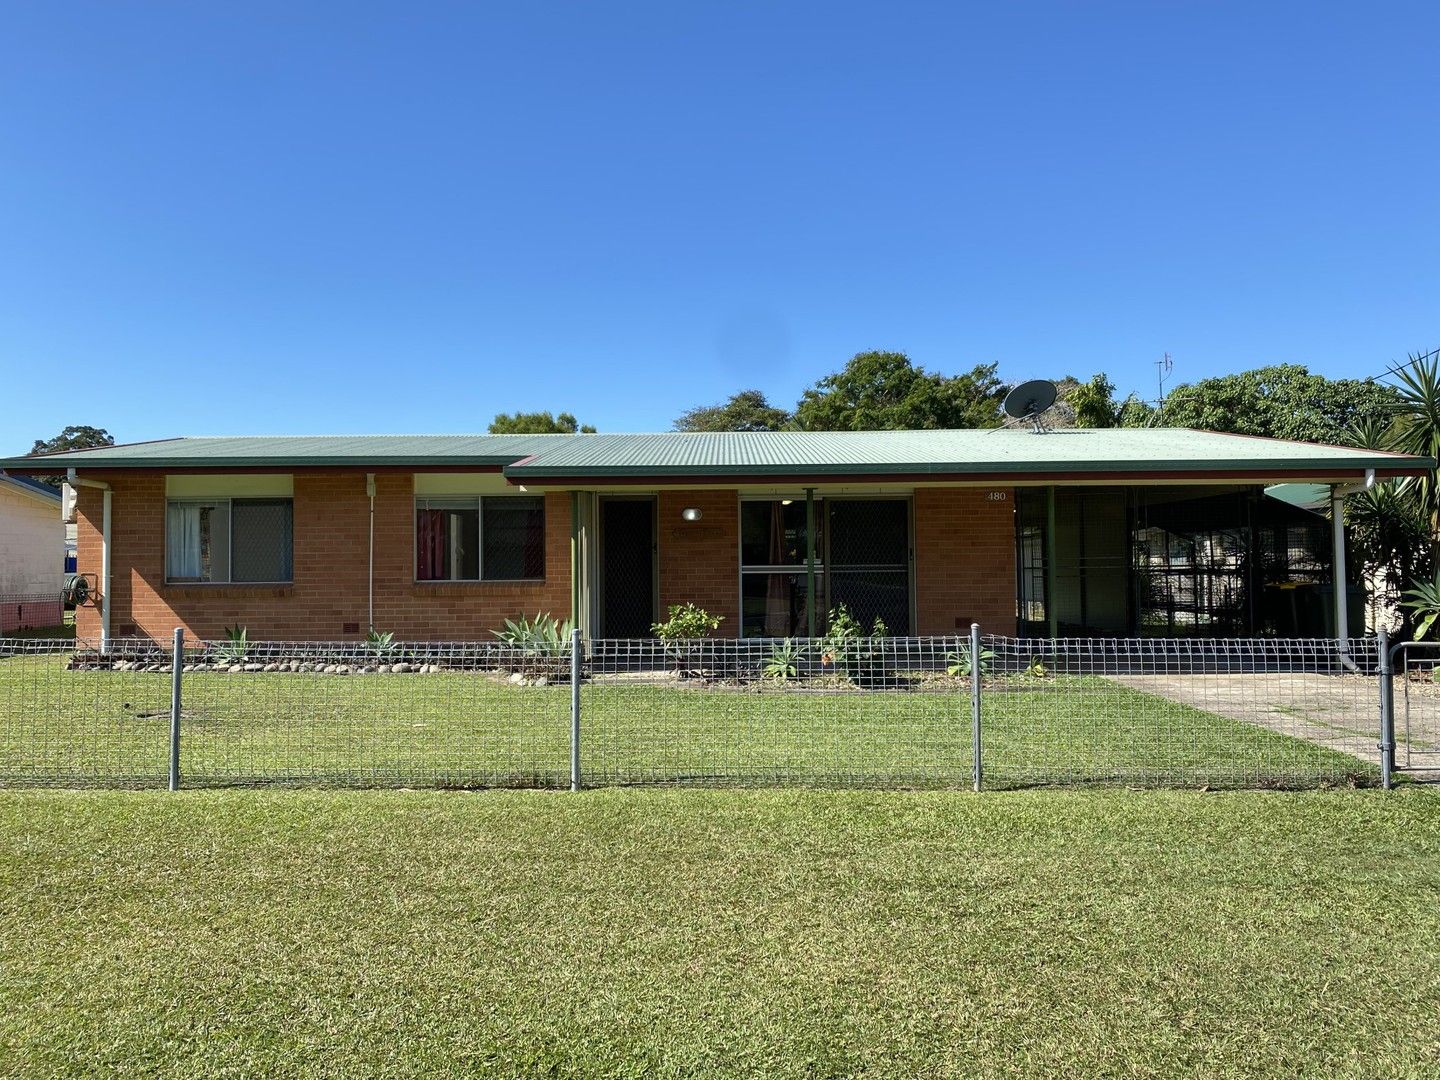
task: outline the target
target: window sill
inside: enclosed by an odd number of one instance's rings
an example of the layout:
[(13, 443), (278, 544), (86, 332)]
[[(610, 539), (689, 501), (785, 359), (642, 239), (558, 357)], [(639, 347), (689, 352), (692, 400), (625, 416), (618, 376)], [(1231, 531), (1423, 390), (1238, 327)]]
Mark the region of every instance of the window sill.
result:
[(480, 590), (497, 586), (507, 587), (520, 586), (544, 586), (546, 578), (524, 579), (449, 580), (416, 580), (412, 582), (412, 590), (421, 595), (459, 590)]
[(275, 596), (287, 596), (293, 594), (294, 582), (273, 582), (265, 583), (255, 582), (225, 583), (207, 582), (165, 582), (163, 587), (167, 594), (185, 595), (192, 592), (196, 595), (215, 596), (252, 596), (261, 591), (266, 591)]

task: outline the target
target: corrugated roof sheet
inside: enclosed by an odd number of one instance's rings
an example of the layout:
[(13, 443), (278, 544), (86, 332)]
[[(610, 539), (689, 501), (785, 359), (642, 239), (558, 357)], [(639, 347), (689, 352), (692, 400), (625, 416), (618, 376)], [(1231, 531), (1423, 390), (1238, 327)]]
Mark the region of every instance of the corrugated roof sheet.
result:
[(207, 437), (164, 440), (0, 461), (0, 467), (23, 468), (43, 461), (47, 469), (153, 468), (218, 469), (251, 467), (502, 466), (512, 479), (542, 481), (548, 477), (619, 477), (909, 474), (914, 475), (955, 473), (1232, 471), (1240, 474), (1286, 471), (1387, 471), (1432, 467), (1431, 460), (1379, 452), (1170, 428), (1145, 429), (1061, 429), (1041, 434), (1021, 429), (926, 431), (517, 435), (324, 436), (304, 437)]
[[(63, 468), (141, 467), (234, 467), (292, 465), (314, 466), (401, 465), (439, 463), (469, 465), (503, 465), (556, 446), (557, 442), (575, 437), (568, 435), (381, 435), (377, 436), (222, 436), (188, 437), (70, 451), (42, 456), (48, 467)], [(8, 458), (0, 467), (22, 467), (35, 463), (35, 458)]]
[(1426, 465), (1426, 460), (1354, 449), (1179, 429), (1060, 429), (1041, 433), (1013, 429), (856, 432), (696, 433), (573, 437), (505, 470), (514, 479), (575, 476), (774, 474), (967, 473), (1218, 470), (1391, 469)]

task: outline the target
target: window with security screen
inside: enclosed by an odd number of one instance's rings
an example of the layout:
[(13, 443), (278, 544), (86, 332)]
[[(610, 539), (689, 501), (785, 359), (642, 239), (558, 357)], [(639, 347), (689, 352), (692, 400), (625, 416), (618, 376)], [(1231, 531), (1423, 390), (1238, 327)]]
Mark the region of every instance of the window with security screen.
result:
[(293, 501), (288, 498), (255, 499), (179, 499), (167, 501), (165, 538), (166, 580), (173, 583), (287, 583), (293, 580)]
[(416, 498), (416, 580), (421, 581), (497, 581), (542, 580), (545, 575), (543, 498), (531, 496), (463, 497), (449, 498)]

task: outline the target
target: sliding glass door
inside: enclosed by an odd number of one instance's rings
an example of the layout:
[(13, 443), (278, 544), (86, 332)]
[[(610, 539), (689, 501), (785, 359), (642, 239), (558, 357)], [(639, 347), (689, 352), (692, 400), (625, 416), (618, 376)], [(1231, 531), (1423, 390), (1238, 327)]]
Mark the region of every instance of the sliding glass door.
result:
[[(829, 612), (843, 604), (868, 631), (879, 617), (891, 635), (911, 632), (910, 505), (907, 498), (868, 499), (835, 498), (814, 500), (815, 620), (817, 632), (824, 632)], [(809, 579), (806, 566), (808, 543), (805, 499), (744, 500), (741, 504), (741, 635), (749, 637), (804, 637), (808, 628)]]
[[(741, 502), (741, 585), (742, 637), (782, 637), (805, 636), (808, 625), (807, 521), (805, 501), (801, 498), (790, 500), (746, 500)], [(815, 578), (817, 594), (823, 598), (823, 518), (818, 501), (816, 508)], [(816, 605), (817, 627), (823, 624), (823, 600)]]

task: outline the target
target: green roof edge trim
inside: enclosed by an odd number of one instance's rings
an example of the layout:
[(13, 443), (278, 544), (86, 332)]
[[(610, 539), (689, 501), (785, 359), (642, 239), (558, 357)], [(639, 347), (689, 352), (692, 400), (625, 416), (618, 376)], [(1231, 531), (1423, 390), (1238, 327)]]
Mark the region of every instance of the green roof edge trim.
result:
[(1023, 462), (872, 463), (772, 464), (705, 466), (658, 465), (654, 466), (558, 465), (554, 466), (513, 464), (501, 470), (508, 479), (539, 479), (547, 477), (684, 477), (790, 475), (799, 473), (818, 475), (917, 475), (1039, 473), (1228, 471), (1263, 474), (1278, 471), (1314, 471), (1319, 473), (1411, 470), (1436, 467), (1433, 459), (1412, 458), (1356, 459), (1317, 458), (1267, 461), (1220, 459), (1131, 462), (1122, 460)]

